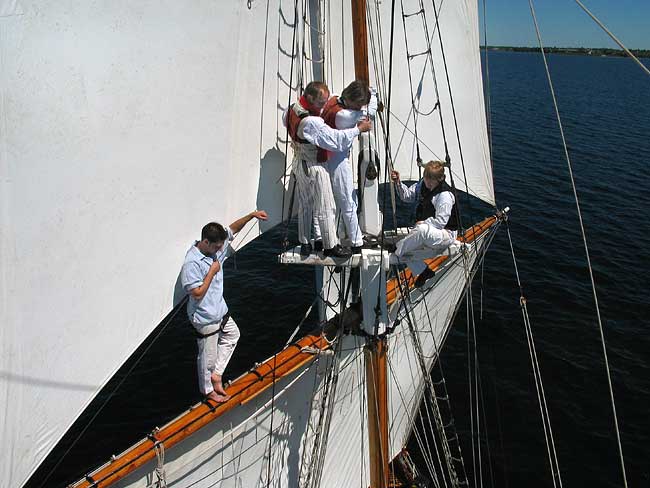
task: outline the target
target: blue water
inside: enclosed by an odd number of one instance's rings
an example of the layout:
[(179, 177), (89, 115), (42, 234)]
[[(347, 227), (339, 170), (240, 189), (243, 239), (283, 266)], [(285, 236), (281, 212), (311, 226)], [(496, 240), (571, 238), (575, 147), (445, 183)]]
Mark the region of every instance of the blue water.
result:
[[(498, 205), (511, 207), (509, 223), (540, 362), (564, 486), (623, 486), (599, 332), (568, 171), (540, 56), (532, 53), (490, 52), (489, 63), (495, 181)], [(611, 370), (629, 486), (650, 486), (650, 357), (648, 247), (650, 200), (650, 79), (629, 59), (550, 55), (549, 60), (586, 227)], [(474, 285), (477, 308), (477, 342), (483, 401), (482, 469), (485, 486), (552, 486), (519, 302), (519, 294), (506, 232), (503, 227), (495, 239)], [(132, 361), (102, 393), (37, 475), (41, 480), (112, 391), (118, 389), (45, 485), (59, 486), (78, 477), (173, 417), (198, 399), (195, 382), (195, 344), (182, 314), (162, 326), (160, 338), (139, 350), (134, 357), (144, 356), (123, 383), (119, 385)], [(313, 298), (311, 271), (280, 266), (275, 261), (283, 231), (279, 228), (237, 254), (226, 266), (227, 299), (243, 333), (228, 373), (234, 377), (281, 348)], [(462, 307), (441, 358), (471, 481), (474, 475), (470, 437), (466, 323)], [(475, 221), (483, 217), (488, 210), (476, 208)], [(478, 308), (480, 291), (482, 296), (482, 319)], [(400, 220), (405, 221), (408, 212), (400, 212)]]

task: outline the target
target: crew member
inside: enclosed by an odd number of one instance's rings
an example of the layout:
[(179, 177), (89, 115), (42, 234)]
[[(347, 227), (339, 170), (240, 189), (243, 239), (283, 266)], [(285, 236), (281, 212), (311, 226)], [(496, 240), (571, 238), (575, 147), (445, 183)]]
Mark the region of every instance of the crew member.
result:
[[(455, 241), (459, 227), (459, 221), (455, 199), (452, 189), (445, 181), (444, 163), (437, 161), (430, 161), (424, 167), (423, 178), (417, 183), (409, 187), (401, 182), (399, 172), (391, 171), (391, 178), (396, 184), (397, 192), (401, 200), (414, 203), (415, 208), (416, 226), (406, 237), (397, 243), (395, 255), (401, 257), (405, 254), (421, 249), (432, 248), (439, 252), (445, 249)], [(434, 274), (422, 260), (414, 260), (407, 263), (413, 274), (418, 275), (415, 283), (415, 287), (421, 287)]]
[(285, 113), (283, 119), (292, 140), (294, 152), (294, 172), (296, 177), (299, 209), (299, 225), (298, 230), (302, 256), (312, 253), (309, 236), (313, 219), (317, 220), (322, 238), (325, 256), (348, 258), (351, 251), (340, 246), (336, 230), (334, 211), (334, 201), (330, 179), (326, 166), (327, 157), (326, 150), (341, 152), (350, 147), (355, 137), (371, 128), (371, 123), (366, 120), (359, 122), (355, 127), (343, 130), (331, 129), (319, 115), (329, 97), (329, 90), (326, 84), (319, 82), (312, 82), (308, 84), (298, 102), (294, 103)]
[(187, 251), (181, 274), (181, 282), (184, 289), (189, 295), (187, 312), (197, 337), (198, 354), (197, 359), (197, 366), (199, 389), (207, 398), (219, 403), (227, 401), (229, 397), (223, 387), (222, 376), (235, 348), (240, 335), (238, 327), (229, 313), (223, 294), (223, 262), (233, 253), (230, 243), (238, 232), (252, 219), (267, 220), (267, 215), (264, 210), (252, 212), (235, 221), (226, 229), (220, 224), (213, 222), (206, 224), (202, 229), (200, 241), (196, 241)]
[[(363, 237), (359, 224), (357, 214), (357, 204), (354, 191), (352, 167), (349, 161), (350, 146), (341, 151), (328, 152), (328, 162), (327, 166), (330, 176), (335, 202), (347, 235), (351, 242), (353, 253), (360, 253), (363, 245)], [(336, 129), (347, 129), (355, 126), (367, 117), (374, 118), (377, 108), (377, 102), (376, 93), (372, 92), (366, 83), (356, 79), (344, 89), (340, 96), (333, 96), (329, 99), (322, 112), (322, 117), (329, 126)], [(367, 110), (362, 109), (367, 105)]]

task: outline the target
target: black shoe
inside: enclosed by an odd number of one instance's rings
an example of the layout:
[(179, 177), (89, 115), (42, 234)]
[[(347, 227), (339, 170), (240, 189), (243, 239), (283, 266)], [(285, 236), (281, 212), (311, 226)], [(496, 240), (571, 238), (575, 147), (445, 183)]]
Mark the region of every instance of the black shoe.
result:
[(312, 247), (310, 243), (306, 243), (308, 244), (301, 244), (300, 249), (300, 254), (302, 257), (306, 257), (311, 255), (312, 251)]
[(351, 251), (348, 249), (341, 246), (338, 244), (332, 248), (324, 250), (324, 255), (328, 257), (341, 258), (349, 258), (351, 255)]
[(321, 240), (318, 240), (314, 241), (314, 251), (317, 252), (322, 252), (323, 250), (323, 241)]
[(362, 251), (363, 246), (352, 246), (351, 249), (352, 254), (361, 254), (361, 249)]
[(416, 278), (415, 283), (415, 287), (417, 288), (421, 288), (425, 284), (427, 280), (433, 277), (435, 273), (429, 268), (427, 268)]
[(368, 248), (373, 248), (378, 247), (379, 243), (379, 241), (376, 236), (364, 235), (363, 238), (363, 247)]

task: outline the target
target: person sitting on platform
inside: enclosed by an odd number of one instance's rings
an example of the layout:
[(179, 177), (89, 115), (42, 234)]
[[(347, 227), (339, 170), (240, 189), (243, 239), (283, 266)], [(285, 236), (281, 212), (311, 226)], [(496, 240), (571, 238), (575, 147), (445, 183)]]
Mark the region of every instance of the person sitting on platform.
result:
[[(329, 172), (335, 201), (342, 220), (354, 254), (359, 254), (363, 245), (363, 236), (358, 222), (356, 197), (354, 190), (352, 168), (348, 158), (350, 146), (341, 151), (328, 152), (328, 161), (327, 168)], [(366, 83), (356, 79), (344, 89), (340, 96), (332, 96), (324, 107), (321, 116), (330, 127), (337, 129), (349, 129), (368, 117), (374, 118), (377, 110), (377, 101), (376, 92), (370, 90)], [(366, 106), (367, 110), (361, 110)]]
[(226, 402), (229, 398), (222, 384), (222, 375), (234, 351), (240, 335), (237, 325), (230, 315), (223, 294), (223, 274), (222, 263), (233, 253), (229, 243), (239, 231), (252, 219), (267, 220), (268, 216), (264, 210), (252, 212), (235, 221), (226, 229), (220, 224), (213, 222), (206, 224), (202, 229), (200, 241), (196, 241), (187, 251), (181, 274), (181, 283), (189, 297), (187, 312), (197, 337), (198, 354), (197, 359), (197, 368), (200, 391), (209, 399), (219, 403)]
[[(423, 179), (409, 187), (400, 181), (399, 171), (391, 171), (391, 178), (396, 185), (398, 195), (402, 201), (414, 203), (415, 208), (416, 226), (406, 237), (397, 243), (395, 254), (400, 258), (407, 254), (417, 250), (432, 248), (438, 251), (442, 251), (452, 244), (456, 238), (459, 227), (459, 219), (453, 190), (445, 181), (444, 163), (437, 161), (430, 161), (424, 167)], [(414, 275), (418, 275), (415, 283), (415, 287), (422, 287), (434, 273), (422, 260), (409, 260), (407, 264)]]
[(365, 119), (349, 129), (337, 130), (329, 127), (320, 116), (321, 111), (329, 98), (329, 90), (326, 84), (314, 81), (308, 84), (299, 100), (288, 108), (283, 117), (283, 121), (291, 138), (294, 151), (294, 170), (299, 207), (298, 232), (301, 245), (301, 255), (309, 255), (312, 251), (309, 239), (312, 221), (317, 219), (322, 238), (325, 256), (346, 258), (351, 255), (350, 251), (340, 246), (336, 230), (334, 210), (334, 200), (330, 178), (326, 165), (327, 157), (327, 150), (340, 152), (348, 149), (359, 133), (370, 130), (372, 124)]

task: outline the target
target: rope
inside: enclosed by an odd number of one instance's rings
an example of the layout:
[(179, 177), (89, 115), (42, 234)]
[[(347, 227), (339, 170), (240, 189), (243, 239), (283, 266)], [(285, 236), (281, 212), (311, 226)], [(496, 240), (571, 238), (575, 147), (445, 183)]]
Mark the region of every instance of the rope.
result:
[(510, 232), (509, 225), (506, 220), (506, 226), (517, 282), (520, 292), (520, 305), (524, 322), (525, 329), (534, 376), (540, 410), (547, 448), (553, 483), (554, 487), (556, 486), (556, 476), (560, 487), (562, 487), (561, 477), (551, 424), (541, 375), (541, 371), (537, 357), (530, 321), (527, 309), (526, 299), (523, 292), (523, 287), (520, 280), (518, 269)]
[(270, 423), (268, 439), (268, 445), (267, 452), (268, 456), (267, 471), (267, 482), (266, 484), (267, 488), (271, 487), (271, 469), (273, 454), (272, 444), (273, 438), (273, 431), (275, 408), (275, 398), (276, 376), (276, 370), (277, 352), (273, 359), (273, 375), (271, 397), (271, 408)]
[(650, 75), (650, 70), (612, 33), (592, 12), (588, 10), (586, 6), (579, 0), (575, 0), (578, 5), (608, 34), (610, 38), (616, 42), (625, 52), (628, 56), (632, 58), (646, 73), (646, 74)]
[[(292, 27), (293, 27), (292, 44), (291, 64), (290, 73), (289, 90), (287, 105), (287, 110), (290, 110), (292, 90), (294, 66), (296, 55), (296, 49), (297, 43), (296, 39), (299, 20), (298, 11), (298, 0), (295, 0), (294, 5), (294, 17)], [(287, 183), (286, 185), (288, 156), (289, 136), (289, 130), (286, 126), (285, 133), (284, 169), (283, 176), (283, 194), (281, 214), (284, 217)], [(287, 216), (287, 218), (283, 241), (283, 248), (285, 251), (288, 240), (289, 225), (291, 218), (291, 214)], [(291, 212), (293, 209), (293, 202), (295, 190), (295, 183), (292, 191), (291, 202)], [(279, 64), (278, 66), (278, 74), (279, 72)]]
[(260, 128), (260, 139), (259, 156), (261, 161), (263, 157), (262, 150), (263, 152), (263, 133), (264, 123), (265, 91), (266, 69), (266, 61), (268, 38), (269, 16), (269, 8), (270, 0), (267, 0), (266, 11), (265, 32), (264, 49), (263, 53), (262, 78), (261, 103)]
[[(403, 26), (407, 61), (408, 72), (411, 101), (411, 108), (415, 111), (414, 120), (415, 145), (416, 149), (416, 160), (418, 164), (419, 176), (421, 179), (421, 164), (422, 162), (418, 140), (417, 119), (417, 110), (415, 107), (415, 100), (413, 92), (413, 85), (411, 69), (411, 62), (412, 56), (409, 54), (408, 39), (406, 24), (406, 19), (408, 16), (404, 11), (403, 0), (400, 0), (401, 6)], [(422, 10), (410, 15), (423, 14), (424, 10)], [(429, 50), (425, 52), (431, 52)]]
[[(421, 344), (411, 318), (410, 313), (413, 309), (413, 305), (410, 310), (406, 308), (406, 315), (408, 327), (416, 354), (416, 356), (426, 388), (432, 397), (430, 404), (433, 411), (436, 427), (439, 434), (448, 472), (451, 482), (454, 487), (459, 487), (461, 482), (454, 466), (454, 459), (451, 452), (448, 440), (437, 399), (435, 391), (429, 375), (429, 372), (423, 359), (423, 353)], [(411, 298), (407, 288), (406, 294), (402, 287), (402, 281), (398, 275), (398, 285), (405, 304)], [(427, 308), (426, 299), (424, 303)]]
[[(347, 287), (345, 285), (345, 273), (342, 272), (341, 282), (346, 291), (344, 296), (340, 298), (340, 306), (339, 325), (336, 336), (333, 358), (329, 365), (324, 382), (324, 390), (318, 414), (319, 420), (314, 432), (315, 438), (311, 451), (309, 463), (304, 462), (307, 450), (303, 451), (302, 470), (307, 465), (307, 473), (305, 482), (301, 486), (319, 486), (322, 475), (329, 436), (329, 432), (336, 398), (336, 394), (340, 369), (340, 364), (342, 349), (342, 338), (345, 308), (351, 288), (352, 280), (348, 280)], [(312, 404), (316, 397), (315, 394), (312, 398)]]
[(312, 310), (314, 305), (317, 303), (318, 298), (315, 298), (310, 305), (307, 310), (303, 317), (298, 324), (291, 335), (290, 336), (285, 345), (286, 348), (293, 340), (297, 334), (300, 328), (308, 317)]
[(102, 403), (93, 415), (56, 463), (50, 470), (38, 487), (42, 488), (72, 449), (74, 448), (83, 435), (123, 384), (153, 345), (166, 329), (178, 313), (181, 310), (187, 305), (187, 296), (179, 302), (165, 320), (161, 328), (144, 350), (137, 358), (122, 378)]
[(155, 442), (154, 448), (157, 460), (157, 466), (154, 472), (157, 478), (155, 484), (156, 488), (167, 488), (167, 483), (164, 462), (165, 451), (164, 444), (159, 442)]
[(624, 485), (627, 488), (627, 480), (617, 415), (608, 357), (595, 283), (581, 210), (576, 188), (573, 172), (558, 106), (548, 65), (532, 0), (528, 0), (535, 27), (537, 37), (544, 64), (548, 82), (551, 93), (557, 120), (562, 140), (563, 147), (568, 168), (575, 202), (576, 206), (589, 274), (597, 318), (598, 325), (602, 346), (611, 403), (620, 461)]
[(489, 60), (487, 36), (487, 15), (486, 6), (487, 0), (482, 0), (483, 10), (483, 20), (484, 42), (484, 50), (486, 81), (485, 94), (487, 117), (487, 125), (489, 145), (491, 170), (493, 174), (493, 161), (492, 157), (493, 151), (492, 125), (491, 108), (491, 92), (490, 83)]

